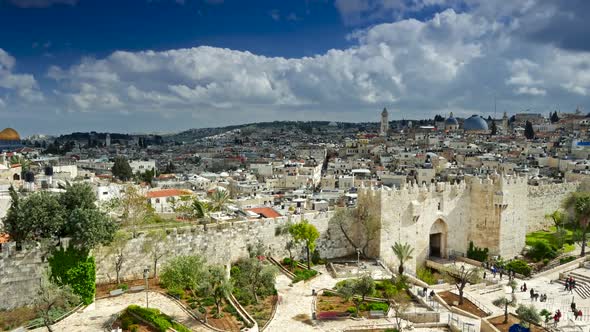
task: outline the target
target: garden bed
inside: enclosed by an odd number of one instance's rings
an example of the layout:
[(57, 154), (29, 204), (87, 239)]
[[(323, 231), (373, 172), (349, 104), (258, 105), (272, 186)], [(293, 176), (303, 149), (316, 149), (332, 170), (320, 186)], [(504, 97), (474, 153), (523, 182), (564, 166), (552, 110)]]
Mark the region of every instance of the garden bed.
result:
[[(134, 280), (126, 281), (119, 284), (115, 283), (111, 283), (96, 285), (96, 298), (106, 297), (110, 296), (110, 291), (123, 288), (126, 292), (130, 288), (137, 286), (145, 286), (145, 279), (138, 279)], [(154, 291), (166, 292), (166, 289), (162, 288), (159, 284), (158, 280), (153, 278), (149, 278), (148, 281), (149, 286), (149, 290)]]
[(277, 295), (268, 296), (260, 301), (258, 304), (250, 304), (246, 306), (243, 306), (244, 308), (251, 316), (257, 323), (259, 327), (263, 326), (271, 319), (274, 308), (277, 304)]
[[(221, 307), (221, 317), (214, 317), (217, 309), (213, 299), (209, 298), (191, 297), (186, 294), (180, 296), (180, 301), (186, 306), (198, 317), (204, 318), (206, 312), (206, 323), (214, 327), (226, 331), (240, 331), (245, 325), (242, 321), (235, 308), (224, 299), (223, 304)], [(177, 299), (179, 298), (178, 294), (169, 294)]]
[(319, 273), (315, 270), (306, 268), (306, 263), (293, 260), (289, 258), (285, 258), (280, 261), (281, 266), (289, 271), (295, 275), (295, 277), (293, 280), (293, 284), (303, 280), (304, 281), (310, 280)]
[(466, 298), (463, 298), (463, 304), (456, 306), (452, 303), (459, 302), (459, 296), (449, 291), (445, 291), (437, 294), (450, 306), (453, 306), (467, 312), (480, 317), (485, 317), (489, 315), (486, 312), (482, 310), (476, 305)]
[[(509, 329), (512, 325), (520, 323), (520, 319), (512, 314), (508, 314), (508, 322), (505, 324), (503, 323), (504, 319), (503, 315), (489, 319), (488, 321), (495, 327), (502, 332), (509, 332)], [(531, 324), (529, 328), (531, 332), (545, 332), (546, 330), (539, 326)]]
[(11, 330), (21, 326), (26, 325), (30, 321), (36, 318), (38, 313), (36, 309), (32, 307), (23, 307), (5, 311), (0, 311), (0, 331)]
[[(356, 309), (355, 303), (351, 300), (346, 300), (333, 291), (325, 291), (317, 296), (316, 303), (316, 311), (320, 317), (323, 316), (327, 316), (327, 312), (336, 316), (339, 314), (346, 317), (355, 313)], [(360, 306), (360, 316), (369, 318), (369, 311), (382, 310), (386, 315), (389, 309), (388, 304), (381, 302), (364, 301)], [(324, 318), (327, 319), (335, 319), (336, 317), (332, 318)]]

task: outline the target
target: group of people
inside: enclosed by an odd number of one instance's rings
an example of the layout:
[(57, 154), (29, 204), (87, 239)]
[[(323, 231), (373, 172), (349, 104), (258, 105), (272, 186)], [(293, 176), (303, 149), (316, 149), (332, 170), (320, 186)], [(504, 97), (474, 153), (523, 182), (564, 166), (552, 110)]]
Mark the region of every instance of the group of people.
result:
[[(502, 280), (505, 273), (506, 272), (508, 277), (509, 277), (509, 281), (516, 277), (515, 276), (515, 272), (510, 269), (509, 270), (505, 271), (503, 267), (498, 267), (494, 264), (491, 265), (491, 267), (490, 267), (490, 263), (484, 263), (484, 268), (489, 268), (494, 278), (499, 274), (500, 281), (501, 280)], [(484, 279), (486, 278), (486, 274), (484, 271)]]
[[(529, 292), (530, 293), (531, 301), (535, 301), (546, 302), (547, 300), (547, 295), (545, 294), (540, 294), (535, 292), (533, 288), (531, 288)], [(526, 291), (527, 289), (526, 283), (525, 282), (521, 288), (522, 291)]]
[(571, 293), (572, 293), (574, 288), (576, 287), (576, 283), (575, 279), (571, 276), (569, 276), (565, 281), (565, 290), (570, 292)]

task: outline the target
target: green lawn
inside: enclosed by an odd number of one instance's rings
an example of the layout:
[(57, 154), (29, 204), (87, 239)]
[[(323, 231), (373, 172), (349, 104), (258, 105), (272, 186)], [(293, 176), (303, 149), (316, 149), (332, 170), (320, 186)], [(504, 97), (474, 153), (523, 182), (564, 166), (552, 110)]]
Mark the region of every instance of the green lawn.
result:
[[(559, 249), (558, 240), (555, 235), (556, 229), (555, 227), (551, 227), (549, 231), (539, 231), (530, 233), (526, 235), (526, 244), (530, 246), (531, 245), (538, 241), (544, 241), (553, 246)], [(564, 251), (566, 252), (570, 251), (574, 249), (574, 245), (569, 245), (565, 242), (570, 242), (573, 238), (573, 231), (569, 229), (565, 229), (565, 235), (563, 241), (564, 241)], [(565, 251), (566, 248), (570, 250)]]

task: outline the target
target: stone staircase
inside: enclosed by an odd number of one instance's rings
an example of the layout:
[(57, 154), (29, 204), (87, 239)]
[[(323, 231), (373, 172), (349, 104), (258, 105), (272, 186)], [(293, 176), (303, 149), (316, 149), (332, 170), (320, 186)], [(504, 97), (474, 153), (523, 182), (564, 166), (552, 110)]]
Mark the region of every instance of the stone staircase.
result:
[[(574, 277), (576, 281), (576, 286), (574, 290), (582, 299), (586, 299), (590, 298), (590, 277), (575, 272), (571, 272), (567, 274), (566, 278), (570, 276)], [(565, 279), (560, 279), (556, 281), (565, 287)]]

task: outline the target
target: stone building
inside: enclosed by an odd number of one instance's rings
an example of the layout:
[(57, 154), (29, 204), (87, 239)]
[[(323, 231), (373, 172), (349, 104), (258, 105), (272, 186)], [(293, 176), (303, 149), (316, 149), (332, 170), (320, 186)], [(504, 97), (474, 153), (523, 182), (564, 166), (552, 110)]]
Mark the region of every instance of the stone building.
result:
[(382, 259), (386, 263), (394, 266), (398, 264), (391, 247), (395, 242), (408, 243), (414, 248), (414, 259), (409, 264), (409, 269), (413, 270), (424, 263), (430, 257), (448, 258), (452, 254), (465, 254), (471, 240), (477, 247), (488, 248), (491, 254), (510, 259), (520, 254), (524, 248), (526, 233), (543, 228), (549, 222), (543, 217), (558, 208), (561, 201), (571, 192), (577, 190), (577, 183), (554, 184), (542, 186), (528, 186), (526, 178), (497, 175), (490, 178), (466, 177), (465, 181), (457, 184), (441, 183), (426, 185), (405, 185), (399, 189), (388, 190), (378, 189), (361, 189), (358, 195), (373, 195), (376, 199), (381, 218), (381, 233), (378, 242), (371, 245), (376, 251), (371, 254)]
[(384, 108), (381, 114), (380, 132), (380, 136), (387, 136), (387, 135), (389, 128), (388, 112), (387, 112), (386, 108)]

